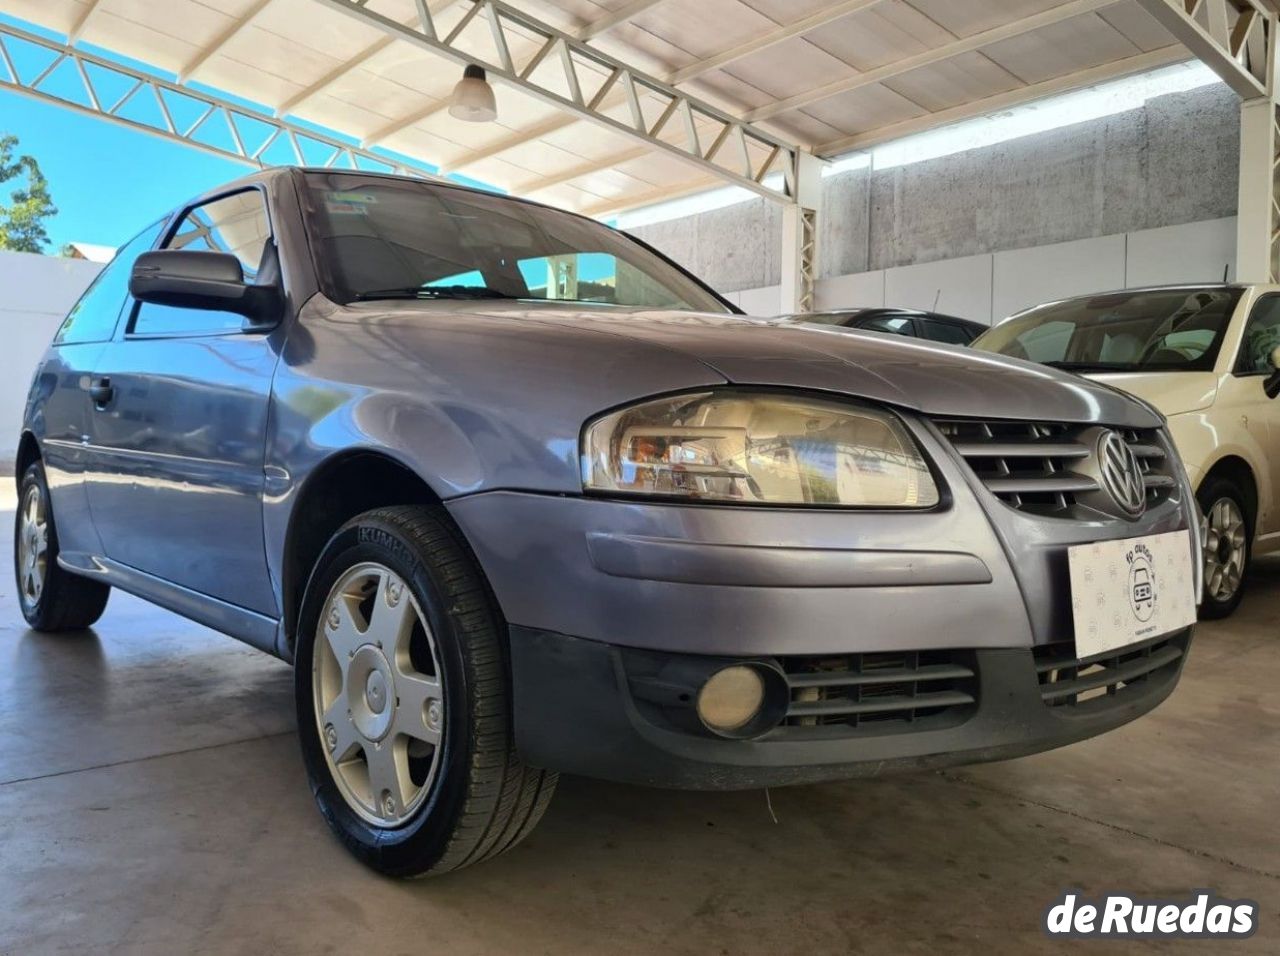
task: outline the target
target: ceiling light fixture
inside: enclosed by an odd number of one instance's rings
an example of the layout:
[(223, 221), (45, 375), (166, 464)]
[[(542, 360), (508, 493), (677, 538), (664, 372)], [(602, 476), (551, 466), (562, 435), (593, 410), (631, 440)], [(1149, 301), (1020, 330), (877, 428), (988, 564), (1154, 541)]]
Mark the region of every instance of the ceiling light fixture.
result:
[(489, 122), (496, 119), (497, 113), (494, 91), (492, 87), (487, 81), (484, 69), (476, 64), (469, 64), (465, 68), (463, 77), (454, 88), (450, 101), (449, 114), (458, 119), (471, 122)]

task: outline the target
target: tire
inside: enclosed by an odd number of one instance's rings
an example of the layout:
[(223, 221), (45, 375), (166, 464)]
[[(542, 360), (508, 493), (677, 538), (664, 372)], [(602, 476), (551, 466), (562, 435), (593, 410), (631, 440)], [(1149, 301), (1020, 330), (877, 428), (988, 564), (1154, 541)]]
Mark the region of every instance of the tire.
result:
[[(1198, 490), (1197, 498), (1204, 521), (1205, 574), (1204, 591), (1199, 613), (1200, 619), (1220, 619), (1230, 616), (1238, 608), (1245, 589), (1245, 579), (1250, 565), (1254, 528), (1254, 518), (1244, 491), (1232, 479), (1212, 475)], [(1227, 551), (1232, 552), (1228, 560)]]
[(487, 860), (515, 846), (531, 832), (550, 803), (558, 775), (522, 765), (514, 748), (503, 620), (477, 562), (441, 513), (426, 507), (391, 507), (368, 512), (347, 523), (330, 540), (311, 573), (300, 613), (295, 655), (295, 686), (300, 742), (312, 792), (323, 817), (352, 854), (378, 872), (399, 878), (435, 875)]
[(42, 464), (37, 461), (28, 467), (20, 483), (14, 535), (14, 566), (19, 603), (24, 617), (32, 629), (44, 632), (76, 631), (88, 628), (100, 618), (108, 602), (110, 586), (70, 573), (58, 564), (59, 543), (49, 491)]

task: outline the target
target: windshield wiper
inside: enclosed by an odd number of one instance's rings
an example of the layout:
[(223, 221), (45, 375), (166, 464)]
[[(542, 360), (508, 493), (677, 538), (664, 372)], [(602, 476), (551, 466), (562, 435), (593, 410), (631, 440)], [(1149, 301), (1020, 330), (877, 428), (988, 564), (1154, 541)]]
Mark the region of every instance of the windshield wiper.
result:
[(370, 290), (356, 293), (353, 300), (362, 301), (396, 299), (450, 299), (473, 300), (498, 299), (515, 299), (520, 298), (489, 287), (453, 285), (455, 286), (409, 286)]

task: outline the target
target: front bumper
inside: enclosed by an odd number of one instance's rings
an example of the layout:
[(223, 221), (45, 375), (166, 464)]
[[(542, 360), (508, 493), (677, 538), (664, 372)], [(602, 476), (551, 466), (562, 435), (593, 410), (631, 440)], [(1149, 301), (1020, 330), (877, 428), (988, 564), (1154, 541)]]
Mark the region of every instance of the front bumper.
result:
[[(744, 789), (822, 781), (1005, 759), (1047, 750), (1098, 735), (1135, 719), (1161, 703), (1177, 685), (1191, 640), (1191, 628), (1110, 657), (1082, 662), (1070, 660), (1069, 645), (999, 649), (983, 648), (962, 652), (974, 677), (957, 685), (971, 702), (941, 708), (926, 706), (877, 712), (875, 720), (859, 720), (844, 714), (820, 725), (792, 717), (760, 739), (730, 741), (696, 728), (676, 695), (665, 701), (645, 691), (655, 657), (665, 656), (542, 631), (512, 627), (511, 654), (517, 746), (524, 761), (537, 767), (624, 782), (682, 789)], [(774, 660), (791, 669), (796, 662)]]

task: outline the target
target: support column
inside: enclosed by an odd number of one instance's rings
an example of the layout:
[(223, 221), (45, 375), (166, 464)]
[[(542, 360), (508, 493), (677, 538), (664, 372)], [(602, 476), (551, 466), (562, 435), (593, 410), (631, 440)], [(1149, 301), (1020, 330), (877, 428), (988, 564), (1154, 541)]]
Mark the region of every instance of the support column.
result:
[(1270, 98), (1261, 97), (1243, 101), (1241, 108), (1241, 138), (1238, 207), (1236, 281), (1268, 284), (1280, 280), (1280, 207), (1277, 203), (1277, 164), (1280, 159), (1280, 131), (1276, 101)]
[(814, 293), (818, 264), (817, 247), (818, 221), (821, 203), (821, 181), (822, 161), (810, 153), (798, 152), (797, 167), (790, 190), (791, 201), (783, 209), (780, 308), (783, 313), (812, 311), (815, 307)]
[(1140, 5), (1179, 41), (1221, 77), (1241, 98), (1241, 141), (1238, 198), (1237, 281), (1266, 284), (1280, 280), (1276, 238), (1280, 237), (1280, 207), (1277, 203), (1277, 160), (1280, 156), (1280, 136), (1277, 131), (1277, 110), (1280, 93), (1277, 88), (1277, 34), (1280, 30), (1274, 0), (1136, 0)]

